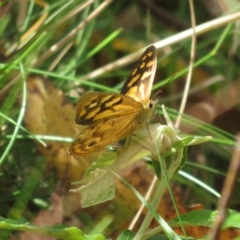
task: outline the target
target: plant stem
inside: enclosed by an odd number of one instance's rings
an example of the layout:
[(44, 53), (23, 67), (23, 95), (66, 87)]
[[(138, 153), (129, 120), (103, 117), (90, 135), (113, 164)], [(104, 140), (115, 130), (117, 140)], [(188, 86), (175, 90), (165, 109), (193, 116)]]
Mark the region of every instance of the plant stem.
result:
[[(155, 194), (151, 203), (151, 204), (154, 209), (156, 209), (160, 202), (167, 186), (166, 181), (161, 181), (158, 179), (157, 181)], [(141, 226), (134, 239), (136, 240), (141, 239), (142, 239), (142, 235), (146, 232), (149, 227), (150, 224), (153, 218), (153, 217), (150, 211), (148, 211), (146, 216)]]

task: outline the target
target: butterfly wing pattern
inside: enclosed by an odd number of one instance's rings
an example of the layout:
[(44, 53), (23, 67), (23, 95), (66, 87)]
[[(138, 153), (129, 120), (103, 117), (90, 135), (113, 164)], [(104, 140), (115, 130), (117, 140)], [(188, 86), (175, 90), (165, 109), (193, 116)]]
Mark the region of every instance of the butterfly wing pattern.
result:
[(147, 123), (152, 116), (155, 110), (155, 103), (150, 98), (151, 92), (156, 70), (157, 59), (156, 58), (156, 48), (152, 45), (146, 49), (140, 58), (136, 66), (126, 81), (121, 90), (120, 94), (97, 92), (90, 92), (83, 94), (77, 104), (75, 122), (80, 125), (84, 125), (87, 127), (76, 136), (69, 148), (70, 155), (75, 156), (79, 156), (98, 151), (110, 144), (130, 136), (133, 132), (142, 127), (142, 125)]

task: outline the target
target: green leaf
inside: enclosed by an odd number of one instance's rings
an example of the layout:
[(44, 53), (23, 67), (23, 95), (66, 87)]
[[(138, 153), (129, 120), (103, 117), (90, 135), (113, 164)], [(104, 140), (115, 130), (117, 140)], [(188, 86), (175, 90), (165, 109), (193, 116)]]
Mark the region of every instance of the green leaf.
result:
[(104, 240), (105, 238), (102, 234), (90, 235), (86, 235), (79, 229), (75, 227), (69, 227), (62, 225), (56, 225), (48, 227), (39, 227), (29, 224), (30, 223), (26, 220), (21, 218), (17, 220), (9, 219), (5, 219), (1, 217), (0, 218), (0, 228), (15, 230), (22, 231), (37, 233), (42, 234), (48, 236), (55, 237), (59, 239), (68, 240), (77, 240), (75, 239), (82, 240)]
[(134, 239), (135, 235), (135, 233), (129, 230), (125, 230), (122, 232), (121, 233), (118, 237), (117, 240), (130, 240)]
[(115, 195), (115, 186), (114, 177), (112, 173), (110, 171), (106, 170), (97, 170), (93, 172), (89, 175), (95, 176), (95, 180), (91, 181), (87, 184), (83, 186), (76, 190), (71, 190), (72, 192), (79, 191), (81, 195), (81, 205), (83, 208), (98, 204), (109, 200), (113, 199)]
[[(217, 211), (207, 210), (209, 209), (203, 209), (205, 210), (200, 210), (192, 211), (188, 213), (181, 215), (181, 219), (183, 224), (185, 225), (194, 226), (207, 226), (207, 227), (211, 226), (216, 219), (217, 217)], [(232, 210), (228, 210), (227, 216), (222, 228), (224, 228), (223, 229), (232, 227), (239, 228), (240, 230), (240, 213), (236, 211)], [(169, 225), (174, 226), (180, 226), (179, 220), (180, 219), (176, 218), (170, 221), (169, 220)]]
[(170, 226), (166, 222), (156, 211), (150, 203), (145, 200), (137, 190), (130, 185), (127, 181), (122, 178), (116, 173), (114, 173), (127, 187), (131, 189), (138, 198), (144, 205), (152, 215), (162, 228), (162, 229), (164, 232), (169, 238), (170, 239), (175, 239), (177, 240), (181, 238), (170, 228)]
[(180, 170), (182, 169), (185, 164), (187, 160), (187, 149), (189, 148), (186, 147), (184, 148), (183, 149), (183, 155), (182, 160), (178, 168), (174, 174), (175, 174)]
[[(147, 238), (147, 240), (169, 240), (169, 236), (168, 238), (165, 234), (157, 234), (151, 237)], [(180, 239), (186, 240), (184, 239), (188, 240), (192, 240), (194, 239), (190, 237), (186, 238), (182, 237)]]
[(89, 166), (85, 172), (83, 179), (82, 178), (81, 183), (88, 181), (90, 181), (96, 179), (96, 177), (93, 177), (92, 179), (91, 173), (99, 169), (103, 170), (109, 168), (109, 167), (113, 162), (116, 158), (117, 155), (116, 152), (110, 151), (109, 152), (102, 154), (102, 156), (95, 162)]
[(153, 159), (152, 162), (152, 166), (153, 164), (154, 171), (158, 179), (161, 179), (161, 167), (159, 161), (157, 161)]

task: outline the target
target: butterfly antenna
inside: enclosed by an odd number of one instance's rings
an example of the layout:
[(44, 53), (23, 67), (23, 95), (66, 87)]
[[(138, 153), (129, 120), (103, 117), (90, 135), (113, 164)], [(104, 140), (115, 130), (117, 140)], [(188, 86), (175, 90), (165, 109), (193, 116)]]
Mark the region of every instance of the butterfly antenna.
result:
[[(164, 85), (166, 85), (179, 73), (176, 73), (172, 75), (167, 81)], [(158, 90), (153, 96), (153, 99), (158, 93), (162, 93), (162, 90)]]
[(162, 90), (158, 90), (153, 96), (152, 99), (156, 98), (155, 97), (158, 93), (162, 93)]

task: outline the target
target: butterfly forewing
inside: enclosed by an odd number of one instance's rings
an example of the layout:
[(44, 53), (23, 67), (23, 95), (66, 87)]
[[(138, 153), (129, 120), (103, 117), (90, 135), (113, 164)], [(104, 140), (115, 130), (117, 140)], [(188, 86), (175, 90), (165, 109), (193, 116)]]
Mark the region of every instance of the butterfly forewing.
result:
[(152, 45), (146, 49), (140, 58), (135, 67), (126, 81), (122, 88), (121, 93), (122, 94), (126, 96), (130, 97), (137, 101), (141, 103), (146, 107), (150, 99), (151, 92), (154, 79), (156, 70), (157, 60), (156, 54), (156, 50), (155, 46)]
[(130, 98), (127, 98), (120, 94), (115, 94), (99, 92), (89, 92), (84, 94), (83, 94), (79, 101), (77, 105), (75, 120), (75, 124), (85, 125), (89, 125), (98, 120), (107, 118), (108, 119), (112, 118), (116, 118), (120, 116), (133, 115), (136, 113), (137, 109), (141, 108), (141, 103), (137, 102)]

